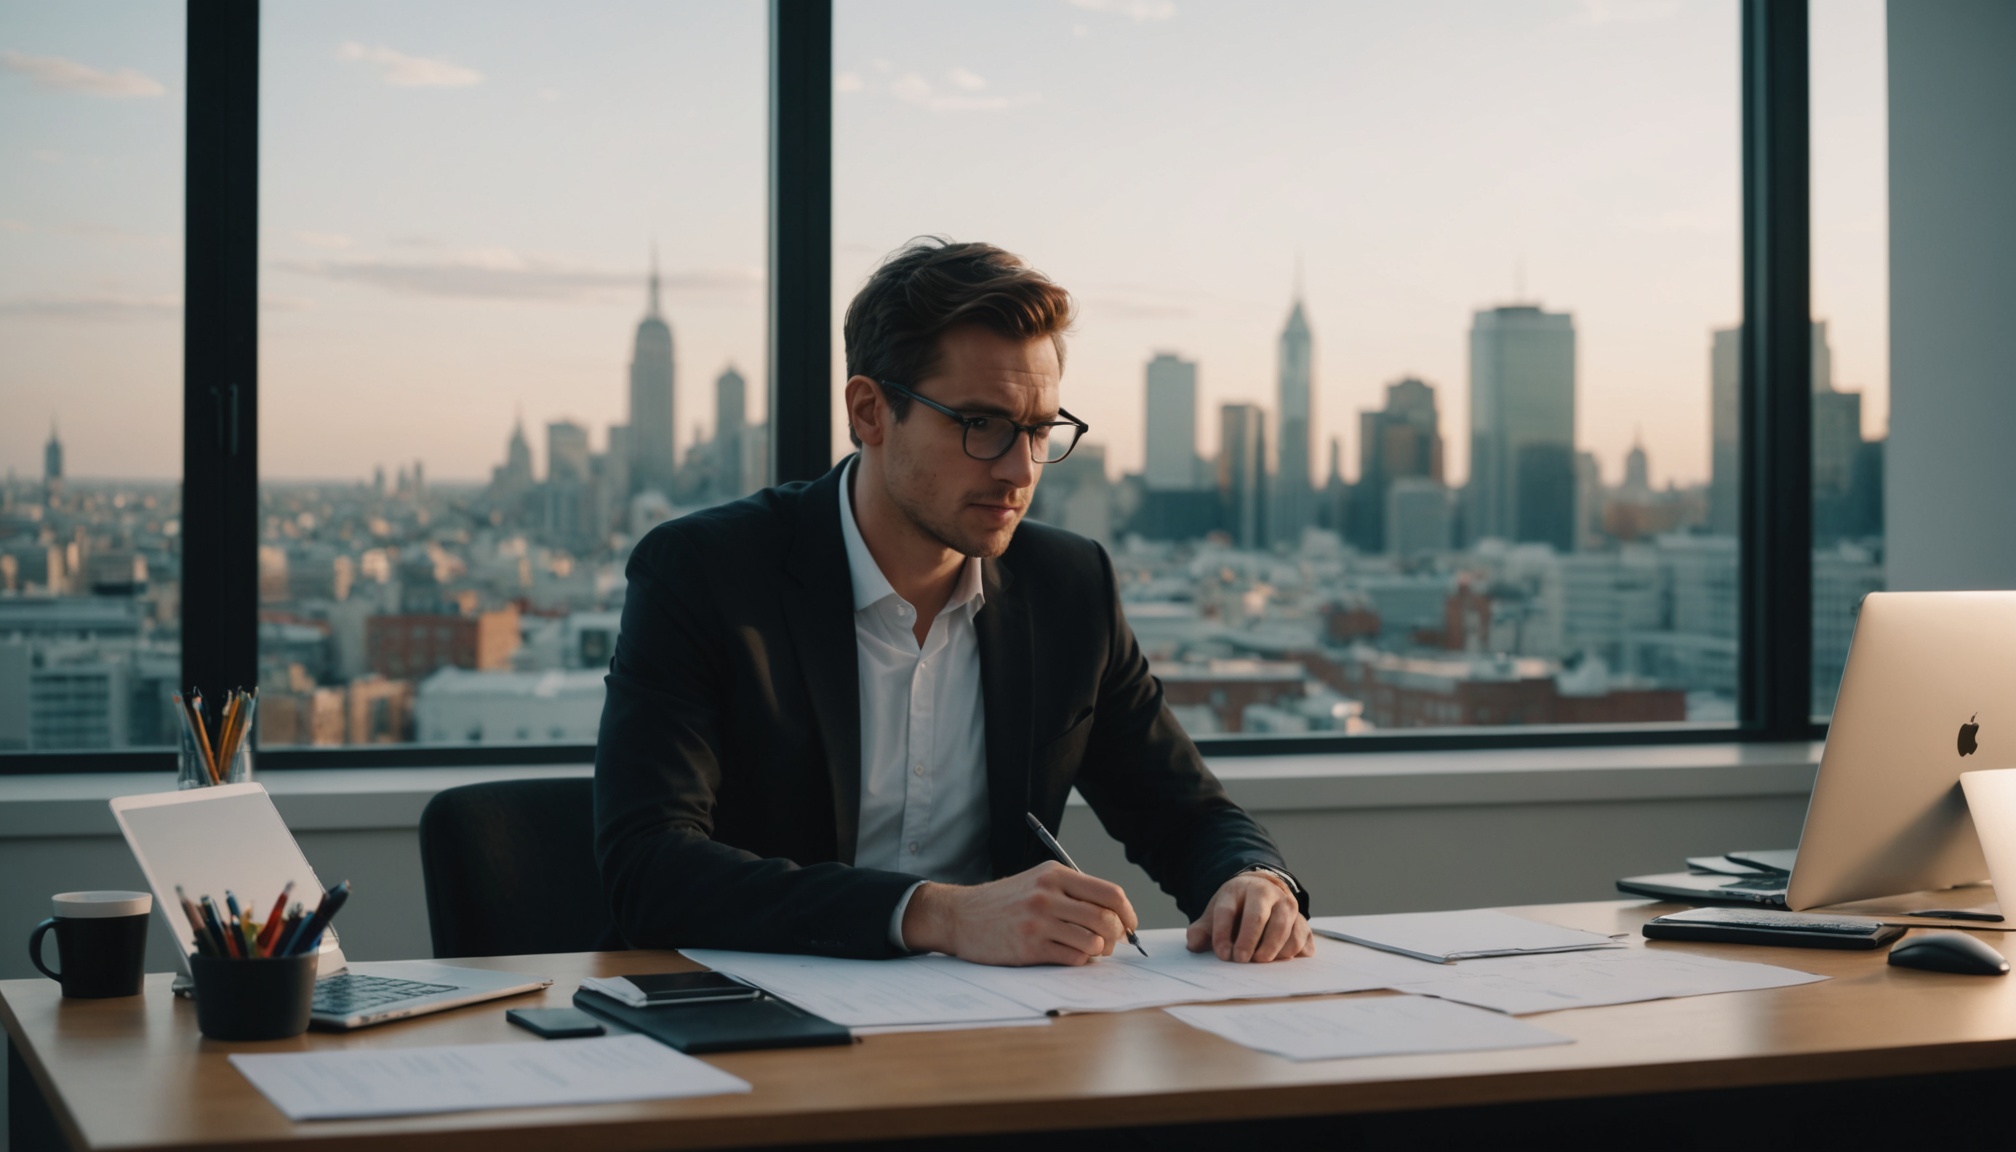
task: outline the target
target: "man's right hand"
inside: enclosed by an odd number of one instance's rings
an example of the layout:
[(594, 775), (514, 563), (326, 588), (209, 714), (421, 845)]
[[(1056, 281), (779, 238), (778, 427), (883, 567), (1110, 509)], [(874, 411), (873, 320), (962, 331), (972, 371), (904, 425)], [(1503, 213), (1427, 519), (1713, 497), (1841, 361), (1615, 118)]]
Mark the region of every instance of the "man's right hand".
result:
[(913, 951), (938, 951), (978, 963), (1014, 966), (1043, 964), (1080, 965), (1111, 953), (1139, 921), (1120, 886), (1078, 872), (1055, 862), (1047, 862), (1013, 876), (974, 887), (926, 883), (916, 889), (903, 913), (902, 932), (905, 945)]

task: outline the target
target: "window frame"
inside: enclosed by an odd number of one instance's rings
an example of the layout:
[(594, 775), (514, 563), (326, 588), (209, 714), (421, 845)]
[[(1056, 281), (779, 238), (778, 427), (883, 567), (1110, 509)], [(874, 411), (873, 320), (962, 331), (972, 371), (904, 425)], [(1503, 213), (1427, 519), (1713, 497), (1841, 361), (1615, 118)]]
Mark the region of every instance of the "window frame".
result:
[[(1197, 746), (1210, 757), (1786, 741), (1823, 739), (1828, 725), (1810, 714), (1812, 567), (1810, 360), (1809, 70), (1808, 0), (1740, 0), (1743, 333), (1739, 390), (1741, 489), (1738, 721), (1726, 724), (1553, 726), (1201, 739)], [(257, 678), (258, 420), (258, 147), (260, 0), (209, 0), (188, 6), (184, 247), (205, 257), (184, 261), (182, 682), (252, 684)], [(831, 467), (833, 0), (770, 0), (768, 307), (772, 482), (812, 479)], [(592, 763), (594, 744), (517, 743), (261, 749), (260, 770)], [(0, 753), (0, 775), (173, 771), (171, 749)]]

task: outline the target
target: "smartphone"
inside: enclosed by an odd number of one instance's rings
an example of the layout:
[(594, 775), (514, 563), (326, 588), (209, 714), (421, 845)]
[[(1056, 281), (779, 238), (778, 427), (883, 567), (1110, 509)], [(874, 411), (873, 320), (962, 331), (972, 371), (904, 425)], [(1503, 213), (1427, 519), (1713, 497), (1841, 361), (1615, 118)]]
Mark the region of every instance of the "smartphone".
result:
[(505, 1014), (509, 1022), (547, 1039), (595, 1036), (604, 1034), (606, 1030), (602, 1023), (586, 1012), (572, 1008), (543, 1008), (539, 1009), (509, 1009)]
[(645, 1007), (723, 1000), (755, 999), (763, 995), (759, 989), (712, 970), (664, 974), (634, 975), (618, 979), (634, 988)]

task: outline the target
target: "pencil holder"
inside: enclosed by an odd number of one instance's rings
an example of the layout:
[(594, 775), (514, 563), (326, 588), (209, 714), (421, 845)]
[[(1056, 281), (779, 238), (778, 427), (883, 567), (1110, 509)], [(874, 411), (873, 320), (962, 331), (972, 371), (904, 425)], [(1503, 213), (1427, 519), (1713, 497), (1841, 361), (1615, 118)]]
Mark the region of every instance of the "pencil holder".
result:
[(198, 954), (190, 956), (199, 1030), (205, 1036), (215, 1040), (246, 1041), (281, 1039), (302, 1034), (307, 1028), (311, 1014), (318, 957), (312, 952), (304, 955), (255, 959), (231, 959)]
[[(177, 789), (182, 790), (208, 786), (213, 784), (194, 734), (184, 725), (178, 747)], [(247, 783), (253, 780), (253, 749), (248, 739), (240, 743), (228, 764), (223, 767), (222, 778), (218, 783)]]

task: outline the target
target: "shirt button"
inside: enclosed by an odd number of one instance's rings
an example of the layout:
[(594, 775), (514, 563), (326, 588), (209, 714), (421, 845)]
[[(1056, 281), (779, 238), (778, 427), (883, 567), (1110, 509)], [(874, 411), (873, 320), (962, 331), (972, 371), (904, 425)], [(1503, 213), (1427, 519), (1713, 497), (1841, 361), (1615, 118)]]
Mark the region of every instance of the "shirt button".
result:
[(921, 778), (925, 773), (926, 769), (925, 764), (920, 762), (915, 765), (913, 770), (915, 775)]
[(918, 842), (913, 841), (908, 844), (908, 849), (910, 853), (914, 854), (918, 853), (920, 847)]
[(919, 670), (928, 670), (929, 664), (929, 660), (924, 660), (919, 663)]
[(897, 608), (898, 615), (904, 617), (908, 617), (911, 610), (907, 604), (899, 604)]

